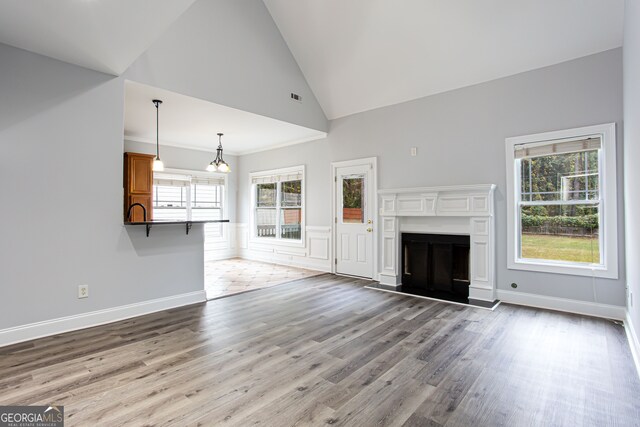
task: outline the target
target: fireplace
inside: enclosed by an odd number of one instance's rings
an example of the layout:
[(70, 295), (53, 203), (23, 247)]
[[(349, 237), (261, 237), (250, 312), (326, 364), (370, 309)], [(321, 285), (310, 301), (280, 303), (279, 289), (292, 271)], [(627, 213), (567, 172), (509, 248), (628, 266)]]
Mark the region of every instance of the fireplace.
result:
[(402, 249), (401, 253), (402, 281), (401, 292), (467, 303), (469, 295), (469, 263), (470, 237), (460, 235), (402, 233)]
[(378, 190), (380, 202), (379, 217), (381, 231), (378, 246), (380, 255), (379, 274), (379, 285), (382, 289), (404, 292), (407, 288), (421, 292), (441, 292), (454, 295), (471, 304), (486, 307), (494, 306), (496, 300), (494, 199), (495, 185), (488, 184), (435, 187), (419, 187)]

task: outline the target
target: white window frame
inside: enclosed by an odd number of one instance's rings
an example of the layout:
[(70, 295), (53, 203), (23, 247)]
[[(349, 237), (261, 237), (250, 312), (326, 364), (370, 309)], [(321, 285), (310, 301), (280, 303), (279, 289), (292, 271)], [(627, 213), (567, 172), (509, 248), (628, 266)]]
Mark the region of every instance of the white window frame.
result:
[[(221, 208), (221, 217), (225, 219), (225, 214), (229, 202), (228, 179), (228, 174), (216, 172), (209, 172), (185, 169), (170, 168), (166, 168), (161, 173), (183, 175), (191, 177), (202, 178), (212, 177), (221, 178), (224, 180), (223, 198), (222, 200), (223, 204)], [(221, 223), (221, 235), (210, 240), (212, 242), (227, 241), (227, 228), (225, 223)], [(187, 201), (187, 212), (191, 212), (191, 198), (189, 190)]]
[[(506, 138), (507, 228), (507, 265), (509, 269), (596, 277), (618, 279), (617, 204), (616, 139), (615, 123), (609, 123), (572, 129)], [(519, 258), (521, 226), (517, 205), (520, 195), (520, 171), (515, 168), (515, 145), (549, 143), (558, 140), (584, 139), (591, 136), (601, 137), (602, 145), (599, 156), (600, 201), (599, 210), (600, 220), (599, 235), (602, 264), (584, 264), (572, 262)]]
[[(296, 166), (256, 172), (249, 173), (249, 183), (251, 198), (251, 207), (250, 224), (251, 230), (250, 234), (252, 243), (267, 244), (300, 247), (305, 247), (305, 239), (306, 210), (305, 206), (306, 192), (305, 188), (306, 184), (306, 173), (304, 165)], [(255, 216), (256, 210), (256, 184), (253, 183), (254, 178), (267, 177), (293, 174), (300, 173), (302, 177), (301, 188), (301, 236), (299, 240), (285, 239), (280, 236), (278, 232), (275, 238), (267, 237), (260, 237), (256, 235), (256, 220)], [(280, 198), (277, 194), (276, 199), (276, 227), (279, 231), (280, 212)]]

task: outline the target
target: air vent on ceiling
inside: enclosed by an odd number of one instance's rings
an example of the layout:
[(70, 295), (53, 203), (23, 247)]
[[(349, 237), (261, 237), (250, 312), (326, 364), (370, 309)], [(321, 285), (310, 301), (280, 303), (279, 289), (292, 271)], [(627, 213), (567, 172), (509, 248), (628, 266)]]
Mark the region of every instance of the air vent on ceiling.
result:
[(290, 96), (292, 100), (296, 101), (301, 103), (302, 101), (302, 96), (295, 93), (291, 93)]

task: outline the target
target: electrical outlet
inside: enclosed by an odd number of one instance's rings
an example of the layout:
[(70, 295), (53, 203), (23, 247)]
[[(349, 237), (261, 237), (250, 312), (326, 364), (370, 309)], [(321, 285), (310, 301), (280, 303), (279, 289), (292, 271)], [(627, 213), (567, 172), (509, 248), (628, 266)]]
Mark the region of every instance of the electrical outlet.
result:
[(78, 297), (79, 299), (86, 298), (89, 296), (89, 286), (84, 284), (78, 286)]
[(417, 147), (411, 147), (410, 154), (412, 156), (417, 156)]

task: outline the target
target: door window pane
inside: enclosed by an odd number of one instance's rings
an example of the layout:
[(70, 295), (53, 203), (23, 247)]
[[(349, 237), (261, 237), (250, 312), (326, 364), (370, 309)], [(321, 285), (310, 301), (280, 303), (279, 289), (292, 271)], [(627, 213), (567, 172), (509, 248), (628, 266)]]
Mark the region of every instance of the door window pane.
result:
[(342, 194), (343, 202), (342, 211), (343, 209), (342, 218), (343, 223), (364, 223), (364, 207), (365, 203), (364, 198), (364, 178), (363, 174), (358, 176), (346, 177), (342, 178)]
[(520, 206), (521, 236), (521, 258), (549, 260), (569, 262), (601, 264), (599, 241), (599, 210), (598, 205), (588, 204), (569, 204), (565, 205), (546, 205)]

